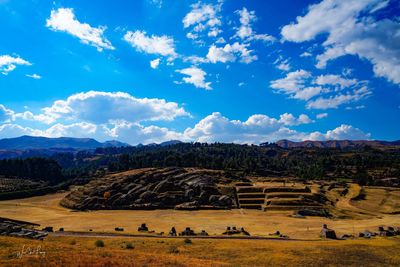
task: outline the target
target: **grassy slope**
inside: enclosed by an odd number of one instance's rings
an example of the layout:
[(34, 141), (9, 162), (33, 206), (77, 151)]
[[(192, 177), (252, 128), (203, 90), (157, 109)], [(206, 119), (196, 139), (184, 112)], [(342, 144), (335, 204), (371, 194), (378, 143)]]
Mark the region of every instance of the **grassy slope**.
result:
[[(94, 243), (98, 239), (92, 238), (60, 237), (50, 237), (44, 241), (37, 241), (13, 238), (0, 237), (0, 266), (17, 265), (42, 266), (211, 266), (233, 265), (238, 266), (324, 266), (328, 265), (365, 266), (400, 266), (400, 242), (400, 238), (384, 239), (335, 241), (318, 241), (314, 242), (298, 241), (209, 240), (193, 240), (191, 244), (185, 244), (182, 239), (165, 240), (157, 239), (138, 239), (114, 238), (104, 239), (105, 247), (101, 248), (95, 247)], [(17, 258), (16, 253), (21, 250), (23, 246), (34, 249), (39, 246), (46, 254), (42, 257), (36, 255)], [(135, 249), (125, 249), (126, 243), (132, 243)]]

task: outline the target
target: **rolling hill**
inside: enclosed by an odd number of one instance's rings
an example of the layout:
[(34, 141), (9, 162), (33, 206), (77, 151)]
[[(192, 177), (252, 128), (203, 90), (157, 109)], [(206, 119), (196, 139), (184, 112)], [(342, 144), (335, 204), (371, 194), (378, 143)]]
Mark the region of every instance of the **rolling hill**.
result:
[(0, 142), (0, 150), (23, 150), (46, 149), (67, 149), (84, 150), (93, 149), (101, 147), (118, 147), (129, 146), (128, 144), (117, 141), (109, 141), (102, 143), (94, 139), (88, 138), (73, 138), (69, 137), (51, 138), (44, 137), (26, 136), (20, 136), (22, 137), (1, 139)]

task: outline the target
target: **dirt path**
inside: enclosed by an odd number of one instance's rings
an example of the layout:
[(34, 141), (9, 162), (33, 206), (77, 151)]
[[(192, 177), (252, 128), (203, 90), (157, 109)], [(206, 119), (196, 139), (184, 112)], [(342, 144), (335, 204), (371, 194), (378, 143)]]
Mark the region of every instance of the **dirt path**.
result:
[(352, 200), (351, 199), (359, 195), (360, 192), (362, 188), (360, 185), (356, 184), (350, 184), (349, 191), (347, 195), (339, 200), (336, 204), (336, 208), (347, 215), (349, 212), (353, 212), (358, 214), (361, 215), (371, 216), (376, 217), (376, 213), (373, 213), (363, 209), (357, 207), (351, 204)]
[(321, 241), (321, 239), (304, 239), (282, 238), (277, 237), (257, 236), (199, 236), (201, 235), (193, 236), (175, 236), (177, 237), (171, 236), (160, 235), (140, 234), (125, 234), (107, 233), (85, 232), (80, 232), (69, 231), (65, 232), (56, 232), (48, 234), (51, 236), (69, 236), (84, 237), (107, 238), (154, 238), (177, 239), (182, 239), (186, 238), (195, 239), (213, 239), (246, 240), (262, 240), (285, 241)]

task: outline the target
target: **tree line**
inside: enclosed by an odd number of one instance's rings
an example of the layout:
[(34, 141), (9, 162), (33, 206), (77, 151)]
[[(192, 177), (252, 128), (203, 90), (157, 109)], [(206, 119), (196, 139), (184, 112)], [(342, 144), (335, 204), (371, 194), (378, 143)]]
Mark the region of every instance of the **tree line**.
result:
[(400, 149), (385, 150), (363, 147), (343, 149), (333, 148), (297, 148), (285, 149), (272, 144), (267, 144), (262, 146), (216, 143), (212, 144), (196, 143), (182, 143), (166, 146), (117, 147), (99, 148), (93, 151), (81, 151), (77, 153), (58, 153), (46, 158), (37, 158), (0, 160), (0, 175), (25, 178), (34, 180), (39, 179), (54, 182), (62, 180), (84, 179), (103, 175), (108, 172), (115, 172), (138, 168), (153, 167), (194, 167), (232, 171), (242, 175), (251, 174), (267, 176), (284, 177), (291, 176), (306, 180), (317, 179), (351, 179), (362, 184), (376, 184), (384, 178), (389, 177), (400, 179)]

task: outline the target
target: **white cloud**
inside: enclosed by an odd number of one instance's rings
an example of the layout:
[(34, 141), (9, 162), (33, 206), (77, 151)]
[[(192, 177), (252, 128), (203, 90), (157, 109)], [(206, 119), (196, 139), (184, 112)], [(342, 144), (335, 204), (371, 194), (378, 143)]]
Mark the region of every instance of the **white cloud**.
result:
[(105, 38), (103, 34), (106, 29), (106, 26), (93, 27), (87, 23), (82, 23), (76, 19), (73, 8), (59, 8), (59, 9), (51, 11), (50, 18), (46, 22), (47, 27), (54, 31), (61, 31), (66, 32), (80, 39), (82, 43), (90, 45), (96, 47), (98, 51), (102, 51), (104, 49), (115, 50), (110, 41)]
[(320, 109), (325, 109), (336, 108), (341, 105), (348, 103), (356, 102), (369, 96), (371, 93), (366, 86), (364, 86), (360, 88), (348, 93), (344, 94), (341, 93), (333, 96), (325, 97), (319, 97), (316, 99), (308, 102), (307, 104), (307, 108)]
[(133, 47), (138, 51), (150, 54), (154, 54), (158, 55), (167, 56), (173, 59), (177, 57), (177, 53), (175, 52), (175, 48), (174, 39), (165, 35), (159, 36), (153, 35), (147, 36), (145, 31), (140, 31), (138, 30), (134, 32), (128, 31), (124, 36), (124, 40), (126, 41)]
[(215, 43), (220, 44), (226, 43), (225, 39), (223, 37), (219, 37), (221, 38), (217, 39)]
[(326, 133), (314, 132), (310, 134), (309, 133), (308, 139), (311, 140), (366, 140), (370, 139), (371, 135), (371, 134), (363, 132), (363, 131), (350, 125), (342, 124), (342, 125), (332, 130), (328, 130)]
[(196, 39), (199, 37), (199, 33), (208, 30), (207, 35), (210, 37), (216, 37), (222, 32), (220, 28), (222, 23), (218, 14), (221, 10), (222, 6), (222, 1), (215, 5), (209, 4), (204, 4), (200, 2), (191, 5), (191, 11), (185, 15), (182, 21), (185, 29), (191, 27), (193, 32), (188, 33), (187, 37), (191, 39)]
[(37, 121), (42, 123), (49, 124), (53, 123), (55, 120), (56, 119), (52, 116), (51, 116), (44, 114), (40, 114), (36, 115), (34, 114), (30, 111), (24, 111), (26, 112), (16, 113), (15, 114), (14, 119), (21, 119), (29, 121)]
[(312, 54), (306, 51), (304, 52), (299, 56), (302, 57), (311, 57), (312, 55)]
[(291, 67), (290, 68), (290, 63), (286, 62), (287, 63), (283, 62), (278, 65), (277, 66), (278, 69), (284, 71), (289, 71)]
[(276, 65), (276, 68), (283, 71), (287, 71), (286, 72), (290, 70), (291, 68), (291, 66), (288, 59), (284, 59), (280, 54), (279, 57), (275, 60), (274, 65)]
[(134, 145), (141, 143), (143, 144), (156, 143), (160, 143), (166, 141), (172, 140), (176, 140), (189, 141), (182, 135), (184, 134), (174, 131), (170, 130), (164, 127), (160, 127), (152, 125), (146, 127), (136, 123), (120, 122), (112, 128), (108, 130), (109, 138), (117, 139), (124, 142)]
[(240, 87), (244, 86), (245, 84), (245, 82), (239, 82), (238, 85)]
[(318, 62), (316, 66), (324, 69), (328, 61), (332, 60), (345, 55), (354, 55), (371, 62), (375, 75), (379, 77), (383, 77), (396, 84), (400, 84), (400, 33), (400, 24), (397, 19), (391, 20), (387, 18), (376, 20), (371, 14), (386, 7), (390, 1), (372, 0), (350, 0), (346, 1), (334, 0), (324, 0), (319, 3), (309, 6), (307, 14), (301, 17), (297, 17), (296, 23), (284, 26), (281, 33), (285, 41), (302, 42), (312, 40), (317, 36), (321, 34), (327, 34), (327, 38), (323, 44), (325, 51), (317, 57)]
[(237, 13), (240, 17), (240, 26), (237, 30), (235, 37), (238, 37), (244, 41), (249, 42), (249, 41), (258, 40), (263, 41), (269, 43), (273, 42), (276, 40), (273, 36), (266, 34), (257, 34), (253, 31), (252, 27), (252, 23), (257, 20), (257, 18), (255, 14), (255, 11), (249, 11), (244, 7), (240, 10), (238, 10), (234, 13)]
[(36, 74), (27, 74), (26, 76), (30, 78), (35, 79), (37, 80), (42, 78), (40, 75)]
[(307, 71), (300, 69), (301, 70), (294, 71), (287, 74), (285, 78), (280, 79), (272, 81), (271, 83), (271, 87), (278, 90), (279, 91), (287, 94), (291, 94), (295, 93), (299, 91), (299, 89), (304, 88), (305, 81), (310, 77), (311, 77), (311, 73)]
[(80, 122), (79, 123), (75, 123), (67, 125), (62, 124), (58, 123), (43, 131), (43, 134), (48, 137), (70, 137), (91, 138), (96, 137), (97, 139), (104, 140), (103, 133), (101, 133), (102, 127), (92, 123)]
[(19, 56), (15, 57), (8, 55), (1, 55), (0, 58), (0, 72), (5, 75), (12, 71), (16, 68), (16, 65), (27, 65), (27, 66), (31, 65), (31, 63), (25, 60), (20, 57)]
[(70, 124), (66, 124), (58, 123), (46, 129), (37, 129), (9, 123), (0, 125), (0, 138), (6, 138), (27, 135), (53, 137), (67, 136), (74, 137), (90, 137), (102, 141), (113, 139), (129, 143), (133, 145), (141, 143), (157, 143), (174, 139), (185, 141), (212, 142), (224, 142), (247, 143), (257, 144), (263, 142), (271, 142), (283, 139), (288, 139), (296, 141), (307, 140), (348, 139), (367, 139), (371, 136), (358, 129), (349, 125), (342, 125), (332, 130), (322, 133), (318, 131), (309, 133), (305, 132), (300, 132), (286, 127), (288, 126), (313, 122), (307, 115), (303, 114), (297, 118), (291, 114), (287, 113), (281, 115), (279, 119), (272, 118), (266, 115), (258, 114), (253, 115), (244, 121), (228, 119), (216, 111), (202, 119), (192, 128), (188, 128), (182, 132), (178, 132), (167, 128), (153, 125), (145, 126), (136, 122), (129, 122), (122, 120), (113, 122), (109, 124), (98, 124), (87, 122), (78, 122)]
[(317, 114), (316, 117), (318, 119), (320, 119), (328, 117), (328, 113), (319, 113), (321, 114)]
[(307, 101), (315, 96), (319, 95), (324, 90), (322, 87), (318, 87), (312, 86), (313, 87), (308, 87), (302, 88), (297, 91), (296, 91), (294, 95), (292, 95), (292, 98), (302, 100)]
[(198, 67), (192, 66), (192, 67), (179, 70), (176, 70), (176, 72), (189, 76), (190, 77), (184, 77), (182, 78), (183, 82), (187, 83), (192, 84), (197, 88), (202, 88), (207, 90), (211, 90), (211, 82), (207, 82), (205, 81), (205, 77), (207, 73)]
[(358, 84), (358, 81), (355, 79), (350, 79), (342, 78), (341, 76), (337, 75), (327, 74), (329, 75), (322, 75), (318, 76), (315, 80), (315, 84), (320, 85), (339, 85), (342, 89), (348, 87)]
[(358, 110), (366, 108), (366, 106), (364, 105), (360, 105), (356, 106), (352, 107), (353, 106), (346, 107), (346, 110)]
[(54, 122), (58, 119), (77, 120), (99, 124), (103, 123), (107, 123), (111, 121), (124, 120), (130, 122), (172, 120), (180, 116), (188, 116), (189, 114), (175, 102), (168, 102), (164, 99), (150, 98), (136, 98), (127, 93), (121, 92), (110, 92), (91, 91), (80, 93), (69, 96), (66, 100), (56, 100), (51, 107), (43, 108), (43, 115), (53, 119)]
[(336, 108), (341, 105), (356, 102), (366, 98), (371, 95), (371, 91), (367, 86), (367, 81), (359, 81), (355, 79), (344, 78), (338, 75), (326, 74), (314, 78), (310, 72), (303, 70), (298, 70), (286, 74), (286, 77), (276, 80), (270, 81), (270, 87), (280, 93), (286, 94), (291, 98), (307, 101), (307, 108), (322, 109)]
[(282, 114), (279, 120), (260, 114), (251, 115), (246, 121), (235, 120), (231, 120), (225, 117), (220, 112), (215, 112), (201, 120), (192, 128), (187, 128), (184, 132), (185, 137), (189, 140), (201, 142), (223, 142), (246, 143), (251, 143), (256, 144), (264, 142), (273, 142), (282, 139), (287, 139), (296, 141), (309, 140), (344, 139), (368, 139), (371, 134), (366, 134), (360, 130), (349, 125), (342, 125), (332, 130), (327, 131), (326, 133), (316, 132), (309, 133), (305, 132), (299, 132), (286, 127), (288, 125), (295, 125), (301, 123), (308, 123), (311, 121), (309, 117), (303, 114), (296, 118), (290, 114)]
[(83, 122), (70, 124), (64, 124), (58, 123), (46, 129), (41, 130), (28, 127), (24, 127), (17, 124), (4, 124), (0, 125), (0, 138), (7, 138), (18, 137), (23, 135), (52, 137), (66, 137), (89, 138), (95, 138), (96, 140), (103, 141), (115, 139), (134, 145), (140, 144), (157, 143), (172, 140), (177, 140), (188, 141), (182, 133), (176, 132), (165, 128), (152, 125), (147, 127), (137, 123), (131, 123), (124, 121), (120, 121), (110, 127)]
[(244, 122), (236, 120), (230, 120), (218, 112), (214, 112), (200, 121), (192, 128), (186, 129), (184, 133), (189, 139), (201, 142), (225, 142), (248, 143), (258, 143), (266, 141), (275, 133), (281, 129), (281, 123), (277, 120), (264, 115), (254, 115), (248, 118), (248, 120)]
[(0, 127), (0, 138), (7, 138), (18, 137), (23, 135), (40, 136), (45, 136), (44, 132), (40, 130), (27, 127), (19, 126), (21, 125), (6, 123), (8, 124), (1, 124)]
[(150, 63), (150, 67), (153, 69), (157, 69), (160, 63), (160, 58), (156, 58), (158, 59), (151, 60)]
[(186, 57), (183, 58), (184, 62), (189, 62), (195, 65), (197, 65), (203, 63), (207, 63), (210, 61), (206, 58), (201, 57), (194, 55)]
[(231, 62), (235, 62), (238, 56), (240, 58), (240, 62), (248, 64), (256, 60), (257, 60), (257, 56), (252, 54), (253, 50), (248, 50), (248, 44), (241, 44), (236, 41), (233, 45), (227, 44), (223, 47), (216, 47), (215, 45), (211, 45), (207, 54), (206, 58), (212, 63), (223, 62), (221, 63)]
[(304, 114), (301, 114), (297, 119), (293, 114), (289, 113), (285, 113), (281, 115), (280, 116), (279, 122), (280, 122), (287, 126), (292, 126), (304, 124), (308, 124), (314, 122), (314, 121), (309, 118), (308, 115)]
[(14, 111), (5, 107), (4, 105), (0, 104), (0, 123), (10, 122), (10, 121), (14, 120), (14, 115), (15, 115)]

